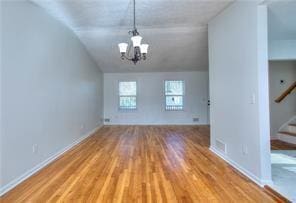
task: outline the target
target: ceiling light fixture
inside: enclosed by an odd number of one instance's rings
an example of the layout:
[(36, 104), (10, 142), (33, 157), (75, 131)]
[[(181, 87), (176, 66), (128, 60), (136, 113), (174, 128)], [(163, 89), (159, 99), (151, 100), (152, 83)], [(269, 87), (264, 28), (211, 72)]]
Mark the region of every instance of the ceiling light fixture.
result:
[[(128, 32), (130, 34), (132, 34), (131, 40), (132, 42), (133, 52), (133, 56), (129, 56), (130, 52), (129, 54), (130, 49), (129, 44), (125, 43), (120, 43), (118, 44), (119, 50), (121, 54), (121, 58), (122, 60), (126, 59), (133, 62), (135, 64), (139, 61), (143, 59), (144, 60), (146, 60), (146, 56), (148, 52), (148, 49), (149, 45), (147, 44), (141, 44), (142, 37), (139, 34), (136, 27), (136, 21), (135, 0), (133, 0), (133, 30)], [(126, 55), (126, 53), (128, 49), (128, 53)]]

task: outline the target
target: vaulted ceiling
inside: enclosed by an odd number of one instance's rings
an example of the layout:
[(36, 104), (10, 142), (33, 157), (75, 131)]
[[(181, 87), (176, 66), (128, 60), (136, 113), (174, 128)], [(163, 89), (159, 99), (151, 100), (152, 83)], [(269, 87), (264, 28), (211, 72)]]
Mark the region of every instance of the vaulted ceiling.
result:
[(285, 0), (279, 1), (274, 0), (270, 0), (267, 2), (268, 8), (268, 28), (269, 40), (296, 40), (296, 1), (294, 0)]
[(129, 39), (128, 31), (132, 29), (132, 0), (32, 0), (37, 4), (43, 8), (74, 31), (85, 46), (103, 72), (137, 72), (170, 71), (208, 70), (208, 52), (207, 23), (233, 1), (231, 0), (136, 0), (137, 28), (143, 38), (143, 42), (150, 44), (148, 56), (146, 61), (142, 61), (136, 66), (127, 61), (121, 61), (118, 49), (117, 44), (121, 42), (127, 42)]

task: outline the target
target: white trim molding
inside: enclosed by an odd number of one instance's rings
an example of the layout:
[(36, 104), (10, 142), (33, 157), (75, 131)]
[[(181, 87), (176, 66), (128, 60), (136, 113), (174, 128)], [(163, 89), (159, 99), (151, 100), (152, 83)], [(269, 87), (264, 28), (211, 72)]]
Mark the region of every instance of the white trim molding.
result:
[(29, 170), (20, 176), (0, 188), (0, 197), (2, 196), (9, 191), (33, 175), (37, 172), (44, 168), (46, 166), (54, 161), (66, 152), (70, 150), (72, 148), (80, 143), (87, 138), (92, 135), (97, 131), (104, 125), (102, 124), (89, 132), (78, 139), (69, 145), (62, 149), (57, 152), (45, 160), (38, 164), (34, 167)]
[(285, 130), (283, 129), (290, 123), (295, 120), (296, 120), (296, 115), (295, 115), (287, 121), (283, 124), (281, 126), (278, 130), (279, 131)]
[(210, 146), (209, 150), (225, 161), (240, 172), (247, 177), (252, 181), (261, 187), (264, 187), (266, 185), (273, 185), (273, 184), (272, 180), (264, 180), (260, 179), (252, 173), (249, 171), (245, 169), (238, 164), (234, 161), (230, 159), (226, 155), (218, 150), (214, 148), (216, 147)]
[(132, 126), (136, 125), (141, 126), (185, 126), (183, 125), (188, 126), (209, 126), (209, 124), (207, 123), (120, 123), (104, 122), (104, 125), (109, 126)]

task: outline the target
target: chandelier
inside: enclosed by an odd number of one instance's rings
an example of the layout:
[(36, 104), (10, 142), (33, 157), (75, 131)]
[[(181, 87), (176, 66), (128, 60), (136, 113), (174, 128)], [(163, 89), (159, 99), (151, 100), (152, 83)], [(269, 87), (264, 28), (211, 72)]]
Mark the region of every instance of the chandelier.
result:
[[(144, 60), (146, 60), (146, 55), (148, 52), (148, 44), (141, 44), (142, 37), (139, 34), (136, 27), (136, 17), (135, 4), (135, 0), (133, 0), (133, 30), (128, 32), (131, 36), (132, 35), (131, 39), (132, 43), (133, 53), (130, 53), (131, 46), (128, 45), (130, 44), (124, 43), (120, 43), (118, 44), (119, 50), (121, 54), (121, 58), (122, 60), (126, 59), (133, 62), (135, 64), (139, 61), (143, 59)], [(127, 51), (128, 49), (128, 53)]]

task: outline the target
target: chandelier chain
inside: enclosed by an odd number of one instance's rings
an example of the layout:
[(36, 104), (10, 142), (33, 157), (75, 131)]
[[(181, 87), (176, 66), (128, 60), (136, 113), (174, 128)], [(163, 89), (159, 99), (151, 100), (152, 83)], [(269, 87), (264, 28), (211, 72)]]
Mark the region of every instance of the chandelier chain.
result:
[(133, 22), (134, 26), (134, 30), (136, 30), (136, 12), (135, 8), (136, 4), (135, 0), (133, 0), (133, 9), (134, 21)]
[[(148, 49), (149, 44), (141, 44), (142, 37), (139, 34), (136, 27), (136, 0), (132, 0), (133, 2), (133, 30), (132, 30), (127, 33), (132, 34), (131, 40), (133, 44), (131, 45), (126, 43), (122, 43), (118, 44), (121, 55), (121, 59), (126, 59), (133, 62), (135, 64), (139, 61), (143, 59), (144, 60), (146, 60), (146, 56)], [(133, 56), (130, 56), (130, 51), (133, 46)]]

